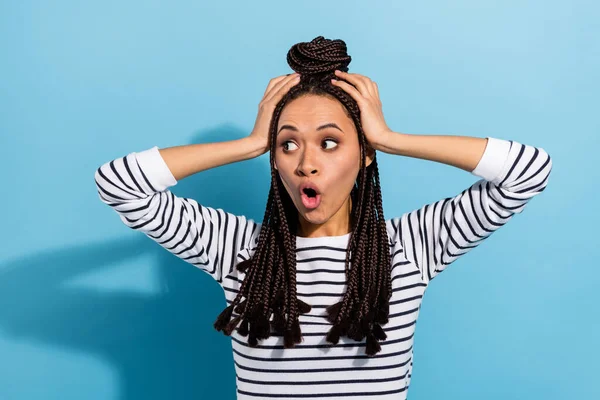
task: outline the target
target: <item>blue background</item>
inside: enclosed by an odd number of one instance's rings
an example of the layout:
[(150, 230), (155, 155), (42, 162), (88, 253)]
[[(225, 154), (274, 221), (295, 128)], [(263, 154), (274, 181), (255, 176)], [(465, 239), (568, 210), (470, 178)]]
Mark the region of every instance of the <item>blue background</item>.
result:
[[(599, 280), (596, 238), (599, 172), (597, 166), (600, 51), (598, 25), (600, 6), (593, 1), (419, 1), (339, 2), (63, 1), (1, 1), (0, 6), (0, 178), (3, 182), (0, 274), (0, 399), (235, 399), (235, 380), (230, 341), (211, 327), (225, 303), (222, 290), (208, 275), (176, 258), (139, 233), (128, 230), (113, 211), (98, 200), (93, 173), (103, 163), (133, 151), (201, 142), (232, 140), (249, 135), (268, 79), (291, 72), (285, 60), (290, 45), (319, 36), (344, 39), (353, 58), (349, 71), (367, 75), (378, 83), (387, 123), (395, 131), (420, 134), (449, 134), (510, 139), (544, 148), (553, 157), (554, 167), (547, 190), (487, 241), (441, 274), (429, 287), (418, 322), (410, 399), (600, 399), (597, 380), (600, 330), (597, 307)], [(463, 190), (478, 178), (448, 165), (379, 153), (386, 219)], [(255, 159), (207, 171), (179, 182), (173, 191), (207, 205), (262, 220), (269, 183), (268, 154)]]

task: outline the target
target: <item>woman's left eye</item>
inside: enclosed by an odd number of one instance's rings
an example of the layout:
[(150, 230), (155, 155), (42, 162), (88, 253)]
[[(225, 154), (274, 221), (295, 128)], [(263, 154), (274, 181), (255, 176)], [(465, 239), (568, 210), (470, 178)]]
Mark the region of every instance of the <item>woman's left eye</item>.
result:
[(338, 144), (337, 141), (336, 141), (332, 139), (327, 139), (323, 141), (323, 143), (330, 142), (335, 144), (336, 145), (328, 148), (326, 149), (329, 149), (337, 147)]

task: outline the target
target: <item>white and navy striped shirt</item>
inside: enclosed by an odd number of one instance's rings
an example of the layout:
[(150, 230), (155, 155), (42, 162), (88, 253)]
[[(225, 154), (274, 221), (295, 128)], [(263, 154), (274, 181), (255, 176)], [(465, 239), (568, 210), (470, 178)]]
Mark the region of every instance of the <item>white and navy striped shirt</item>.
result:
[[(489, 137), (482, 159), (472, 173), (481, 179), (454, 197), (446, 198), (386, 221), (392, 254), (392, 293), (389, 323), (383, 326), (388, 338), (380, 342), (382, 350), (373, 357), (364, 355), (365, 343), (342, 337), (336, 345), (324, 341), (331, 324), (325, 319), (325, 308), (341, 299), (345, 290), (345, 254), (349, 235), (311, 238), (297, 237), (297, 296), (313, 307), (310, 313), (299, 315), (304, 340), (293, 349), (283, 349), (283, 338), (274, 335), (252, 348), (247, 345), (247, 338), (233, 332), (231, 337), (235, 368), (238, 399), (274, 398), (283, 399), (307, 398), (312, 399), (405, 399), (410, 382), (413, 362), (413, 337), (423, 295), (430, 281), (456, 259), (474, 248), (515, 214), (521, 212), (530, 199), (544, 190), (553, 162), (543, 149), (510, 141)], [(256, 245), (261, 225), (245, 217), (201, 205), (192, 199), (175, 196), (168, 188), (177, 183), (156, 147), (132, 153), (102, 165), (94, 174), (100, 199), (114, 209), (128, 227), (143, 232), (170, 252), (209, 274), (222, 286), (228, 305), (235, 298), (244, 276), (234, 268), (237, 262), (251, 257)]]

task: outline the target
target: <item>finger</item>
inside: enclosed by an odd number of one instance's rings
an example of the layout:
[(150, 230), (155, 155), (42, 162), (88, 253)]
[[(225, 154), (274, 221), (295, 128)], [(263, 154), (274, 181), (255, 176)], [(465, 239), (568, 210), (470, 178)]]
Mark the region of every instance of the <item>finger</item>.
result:
[(298, 78), (300, 74), (295, 73), (288, 76), (276, 83), (266, 95), (263, 101), (265, 102), (269, 102), (276, 98), (280, 99), (291, 87), (299, 82)]
[(271, 79), (268, 84), (264, 94), (263, 93), (263, 98), (266, 97), (269, 92), (278, 84), (285, 80), (291, 78), (289, 77), (297, 74), (293, 73), (292, 74), (288, 74), (279, 76), (276, 78)]
[(300, 81), (299, 74), (294, 74), (296, 75), (289, 78), (291, 79), (284, 79), (278, 84), (274, 87), (272, 89), (267, 95), (263, 102), (269, 103), (274, 102), (279, 102), (284, 95), (289, 91), (292, 86), (296, 85)]
[(373, 95), (370, 91), (367, 84), (368, 78), (362, 75), (353, 73), (353, 74), (337, 70), (336, 73), (337, 76), (344, 79), (354, 85), (364, 96)]
[(364, 75), (356, 73), (348, 73), (349, 76), (354, 77), (360, 81), (358, 82), (362, 82), (365, 87), (370, 94), (373, 95), (375, 94), (372, 88), (371, 83), (372, 85), (372, 80), (368, 77)]
[(373, 96), (373, 98), (376, 102), (381, 103), (381, 101), (379, 97), (379, 93), (378, 91), (377, 84), (373, 81), (369, 81), (369, 84), (370, 90)]
[(376, 98), (377, 97), (377, 93), (374, 86), (374, 81), (368, 77), (360, 74), (354, 74), (357, 78), (361, 79), (365, 84), (368, 90), (372, 97)]
[(377, 99), (378, 96), (377, 95), (374, 83), (373, 81), (367, 78), (366, 84), (368, 88), (369, 92), (374, 99)]
[(378, 86), (376, 82), (373, 82), (374, 89), (377, 96), (379, 99), (380, 94), (379, 96)]
[(263, 98), (275, 84), (286, 77), (288, 75), (282, 75), (284, 76), (279, 76), (270, 80), (263, 94)]
[(363, 81), (368, 91), (374, 99), (380, 100), (379, 99), (379, 95), (376, 83), (373, 80), (366, 76), (359, 74), (349, 74), (356, 77), (362, 81)]
[(344, 81), (338, 80), (332, 80), (332, 84), (335, 86), (338, 86), (344, 90), (349, 94), (360, 104), (364, 100), (364, 96), (355, 87)]
[(279, 76), (270, 80), (268, 85), (263, 95), (263, 98), (267, 96), (267, 95), (270, 91), (272, 89), (281, 82), (294, 77), (295, 76), (300, 74), (297, 73), (294, 73), (290, 74)]

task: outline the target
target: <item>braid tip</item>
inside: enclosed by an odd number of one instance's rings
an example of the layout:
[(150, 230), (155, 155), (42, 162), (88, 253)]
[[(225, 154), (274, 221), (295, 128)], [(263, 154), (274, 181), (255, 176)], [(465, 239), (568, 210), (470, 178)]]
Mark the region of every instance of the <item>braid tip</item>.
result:
[(240, 262), (236, 265), (236, 269), (240, 272), (242, 273), (246, 273), (247, 270), (251, 264), (251, 259), (250, 259)]
[(334, 324), (336, 320), (340, 310), (342, 306), (343, 301), (340, 301), (336, 303), (331, 305), (326, 308), (328, 321)]
[(286, 329), (284, 332), (284, 348), (291, 348), (295, 347), (295, 344), (292, 330), (290, 329)]
[(216, 330), (218, 331), (222, 331), (226, 326), (230, 320), (233, 312), (234, 305), (232, 304), (223, 310), (219, 315), (217, 319), (213, 325)]
[(375, 337), (373, 333), (368, 333), (367, 336), (365, 353), (369, 356), (373, 356), (379, 352), (381, 351), (381, 346), (378, 341)]
[(242, 301), (234, 308), (234, 311), (240, 314), (242, 314), (245, 310), (247, 303), (247, 299), (246, 299)]
[(239, 328), (238, 329), (238, 334), (241, 336), (245, 337), (248, 335), (249, 331), (249, 322), (247, 318), (244, 318)]
[(302, 342), (303, 340), (301, 333), (301, 331), (298, 319), (294, 320), (296, 321), (293, 321), (291, 329), (292, 333), (293, 341), (297, 344)]
[(327, 342), (329, 342), (333, 344), (338, 344), (341, 334), (341, 329), (339, 324), (337, 324), (332, 326), (328, 333), (326, 337)]
[(241, 316), (239, 315), (229, 322), (223, 330), (223, 333), (228, 336), (230, 336), (233, 331), (238, 324), (241, 319)]
[(380, 324), (376, 323), (375, 323), (373, 327), (373, 333), (376, 338), (380, 340), (385, 340), (387, 337), (387, 335), (382, 328)]
[(297, 299), (297, 303), (298, 309), (301, 314), (306, 314), (310, 312), (312, 308), (310, 305), (303, 301), (299, 299)]

